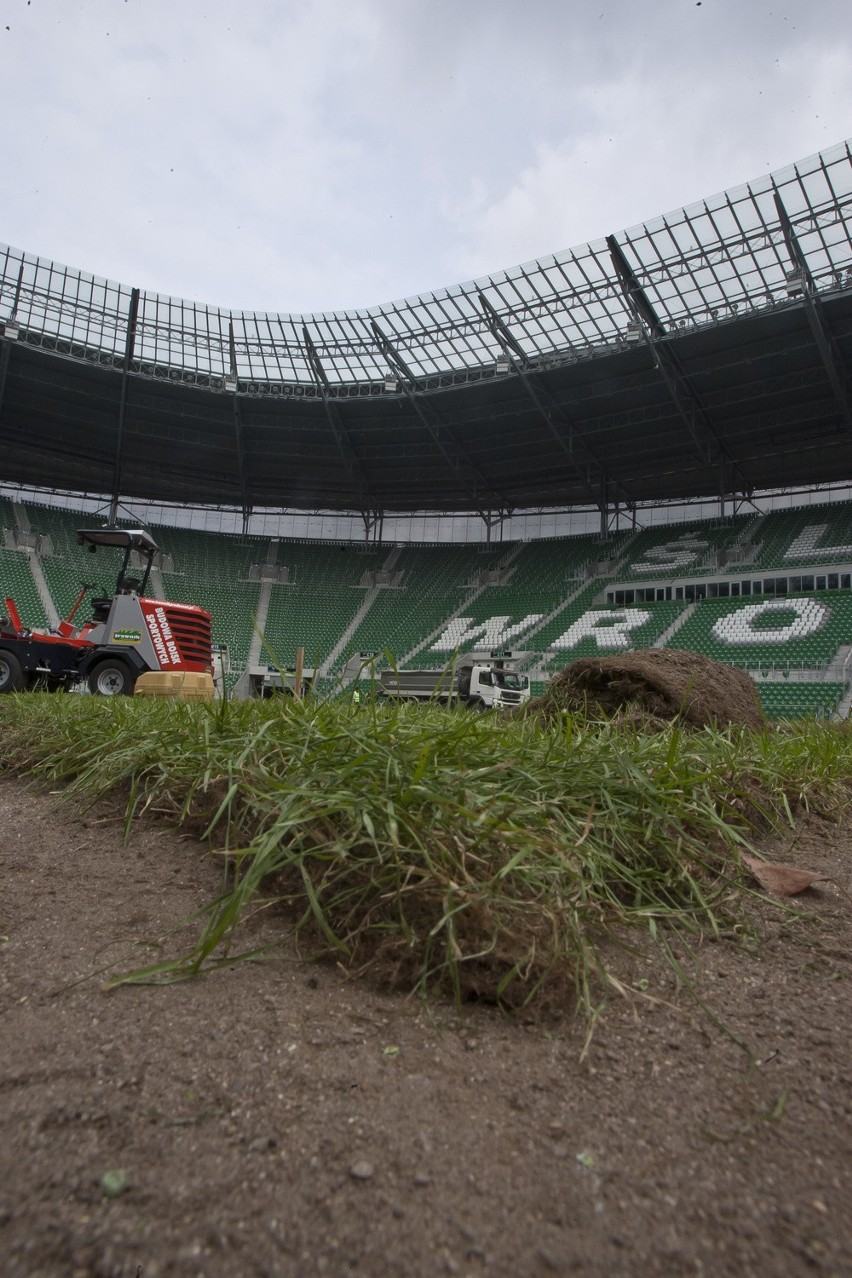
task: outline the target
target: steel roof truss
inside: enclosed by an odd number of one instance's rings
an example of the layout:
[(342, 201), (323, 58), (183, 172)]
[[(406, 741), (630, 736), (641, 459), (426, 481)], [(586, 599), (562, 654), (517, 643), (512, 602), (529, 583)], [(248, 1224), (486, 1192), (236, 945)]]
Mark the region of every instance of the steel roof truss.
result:
[(368, 512), (376, 507), (375, 501), (371, 495), (368, 481), (353, 447), (336, 404), (332, 402), (330, 395), (330, 383), (306, 326), (302, 330), (308, 363), (315, 375), (326, 415), (346, 472), (358, 495), (361, 513), (366, 517)]
[(617, 276), (630, 310), (642, 324), (644, 329), (655, 339), (665, 337), (665, 330), (657, 314), (647, 297), (620, 247), (611, 234), (606, 241)]
[(775, 190), (774, 198), (786, 246), (794, 267), (800, 274), (804, 310), (811, 332), (833, 392), (842, 421), (847, 429), (852, 429), (852, 416), (849, 393), (845, 377), (814, 280), (779, 193)]
[[(592, 503), (597, 504), (598, 496), (591, 478), (590, 461), (602, 484), (610, 485), (611, 481), (584, 439), (576, 431), (573, 423), (562, 409), (553, 402), (548, 392), (540, 385), (532, 372), (531, 364), (522, 347), (504, 321), (484, 295), (480, 292), (479, 297), (488, 325), (520, 379), (525, 391), (546, 425), (552, 437), (570, 463), (577, 476), (588, 490)], [(574, 439), (579, 440), (588, 458), (585, 469), (579, 464), (574, 455)], [(555, 415), (563, 420), (568, 430), (568, 443), (554, 421)]]
[(137, 287), (131, 293), (126, 332), (124, 356), (122, 370), (115, 458), (113, 476), (112, 509), (117, 508), (122, 474), (124, 431), (128, 391), (129, 375), (133, 356), (136, 337), (140, 291)]
[[(831, 256), (829, 244), (825, 234), (824, 228), (818, 216), (814, 219), (814, 230), (819, 239), (826, 261), (831, 262)], [(812, 207), (812, 203), (798, 167), (794, 169), (797, 184), (805, 202), (806, 207)], [(779, 200), (777, 191), (774, 191), (777, 209)]]
[(2, 409), (12, 344), (12, 339), (4, 336), (2, 340), (0, 354), (0, 421), (2, 421)]
[(228, 330), (229, 374), (234, 387), (232, 397), (235, 449), (236, 449), (242, 513), (244, 531), (247, 527), (251, 508), (248, 490), (245, 459), (244, 436), (238, 389), (239, 385), (236, 349), (233, 321), (230, 320)]
[(426, 410), (417, 393), (416, 382), (411, 370), (374, 319), (371, 326), (380, 352), (389, 365), (401, 376), (403, 389), (411, 407), (439, 450), (442, 456), (457, 478), (470, 494), (478, 513), (482, 514), (495, 508), (511, 506), (504, 494), (495, 489), (493, 485), (472, 461), (466, 451), (452, 436), (446, 425), (435, 419), (434, 415)]
[(670, 395), (687, 428), (699, 460), (706, 466), (719, 465), (721, 477), (726, 471), (740, 480), (743, 490), (749, 491), (752, 487), (718, 436), (710, 418), (693, 387), (675, 351), (665, 338), (666, 333), (631, 267), (613, 236), (607, 236), (607, 242), (614, 266), (629, 306), (640, 323), (649, 350)]

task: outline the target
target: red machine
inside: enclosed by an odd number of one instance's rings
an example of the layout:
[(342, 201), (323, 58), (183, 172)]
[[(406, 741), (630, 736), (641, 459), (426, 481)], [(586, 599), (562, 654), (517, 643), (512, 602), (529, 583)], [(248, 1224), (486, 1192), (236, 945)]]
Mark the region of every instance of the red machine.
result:
[[(124, 550), (114, 595), (91, 598), (92, 616), (78, 627), (74, 620), (91, 586), (84, 585), (67, 619), (51, 630), (30, 630), (23, 626), (13, 598), (6, 598), (7, 616), (0, 619), (0, 693), (37, 688), (66, 690), (85, 678), (92, 693), (103, 695), (131, 695), (139, 678), (145, 674), (150, 691), (155, 689), (159, 678), (171, 687), (174, 675), (192, 675), (195, 687), (208, 675), (212, 697), (212, 616), (201, 607), (150, 599), (145, 596), (157, 545), (146, 531), (109, 528), (79, 531), (78, 541), (93, 553), (106, 546)], [(141, 577), (131, 575), (133, 558), (141, 567)]]

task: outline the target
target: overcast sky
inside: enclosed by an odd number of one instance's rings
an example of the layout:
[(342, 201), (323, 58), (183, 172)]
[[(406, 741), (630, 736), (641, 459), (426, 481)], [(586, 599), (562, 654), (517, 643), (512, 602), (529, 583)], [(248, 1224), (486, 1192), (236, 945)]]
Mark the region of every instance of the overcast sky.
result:
[(362, 0), (0, 0), (0, 70), (3, 88), (1, 241), (125, 283), (231, 308), (302, 312), (362, 307), (441, 287), (596, 239), (790, 163), (852, 135), (852, 23), (846, 0)]

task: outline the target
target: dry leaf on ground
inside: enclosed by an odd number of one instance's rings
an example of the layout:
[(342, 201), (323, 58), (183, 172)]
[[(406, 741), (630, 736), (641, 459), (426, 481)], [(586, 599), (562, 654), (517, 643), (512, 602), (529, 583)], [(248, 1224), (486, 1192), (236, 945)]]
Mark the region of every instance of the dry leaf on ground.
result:
[(763, 861), (743, 852), (742, 861), (765, 890), (777, 896), (787, 897), (796, 895), (810, 888), (814, 883), (828, 881), (828, 877), (817, 872)]

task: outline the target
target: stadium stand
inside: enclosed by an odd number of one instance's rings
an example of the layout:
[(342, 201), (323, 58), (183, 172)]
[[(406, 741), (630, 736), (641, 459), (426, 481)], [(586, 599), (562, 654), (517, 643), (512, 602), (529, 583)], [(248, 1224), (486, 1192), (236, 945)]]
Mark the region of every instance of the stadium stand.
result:
[(479, 574), (496, 570), (496, 565), (507, 555), (507, 548), (501, 546), (484, 553), (471, 546), (411, 546), (402, 547), (394, 567), (394, 585), (379, 588), (367, 614), (355, 630), (335, 664), (341, 670), (360, 652), (377, 652), (379, 665), (386, 664), (385, 650), (398, 662), (403, 662), (412, 650), (421, 646), (449, 617), (476, 587)]
[(353, 620), (370, 586), (370, 575), (379, 571), (388, 554), (386, 547), (364, 550), (341, 543), (301, 543), (288, 541), (279, 544), (278, 561), (286, 570), (287, 582), (272, 586), (269, 608), (264, 629), (265, 645), (262, 661), (286, 667), (295, 663), (297, 647), (304, 646), (306, 664), (315, 669), (320, 668)]
[(67, 616), (85, 582), (93, 587), (89, 594), (111, 594), (115, 583), (116, 568), (113, 561), (91, 556), (77, 541), (77, 532), (80, 528), (99, 525), (104, 519), (94, 519), (76, 512), (28, 503), (26, 509), (30, 528), (45, 540), (45, 552), (41, 557), (42, 570), (59, 616)]
[(668, 629), (684, 608), (683, 602), (645, 602), (629, 608), (587, 608), (579, 617), (564, 628), (562, 633), (551, 640), (553, 655), (547, 663), (549, 668), (560, 668), (577, 657), (607, 654), (612, 652), (653, 646)]
[(566, 603), (582, 587), (600, 554), (600, 543), (595, 537), (575, 537), (523, 543), (506, 551), (502, 559), (508, 565), (505, 572), (496, 571), (493, 581), (485, 574), (478, 594), (465, 602), (456, 620), (445, 627), (422, 655), (443, 663), (456, 648), (461, 652), (499, 647), (542, 651), (538, 630), (555, 615), (561, 615)]
[[(616, 235), (490, 277), (366, 310), (307, 316), (228, 312), (108, 281), (16, 249), (0, 247), (3, 480), (28, 492), (106, 493), (103, 510), (119, 510), (124, 500), (224, 509), (247, 530), (260, 512), (337, 513), (376, 540), (359, 547), (155, 528), (162, 551), (152, 586), (171, 600), (202, 604), (214, 615), (214, 640), (230, 648), (232, 685), (246, 687), (266, 660), (289, 666), (302, 646), (322, 688), (341, 687), (357, 670), (359, 653), (389, 653), (403, 665), (445, 663), (458, 650), (512, 647), (536, 686), (572, 657), (647, 645), (692, 649), (758, 673), (768, 713), (842, 713), (852, 700), (845, 669), (852, 660), (852, 505), (846, 500), (764, 511), (763, 496), (839, 489), (852, 475), (848, 396), (852, 292), (849, 222), (852, 152), (847, 140), (793, 166)], [(106, 570), (79, 550), (75, 531), (92, 517), (3, 498), (0, 575), (34, 625), (66, 613), (84, 581)], [(556, 529), (573, 509), (600, 524), (601, 535), (461, 545), (380, 544), (387, 519), (479, 515), (492, 535), (516, 517)], [(718, 518), (662, 524), (662, 510), (694, 514), (693, 501), (717, 501)]]
[(754, 565), (758, 570), (771, 569), (797, 574), (804, 567), (828, 564), (852, 563), (852, 508), (848, 505), (822, 505), (768, 513), (759, 530), (757, 552)]
[(732, 546), (739, 546), (756, 519), (754, 515), (732, 517), (722, 522), (696, 521), (675, 526), (658, 526), (641, 530), (632, 542), (622, 562), (612, 575), (616, 580), (636, 582), (718, 572), (719, 558)]
[(163, 555), (162, 576), (167, 598), (172, 602), (195, 603), (207, 609), (213, 617), (213, 642), (229, 645), (231, 668), (229, 683), (232, 687), (246, 666), (259, 603), (260, 584), (250, 579), (251, 566), (263, 560), (267, 551), (268, 539), (252, 539), (159, 526), (151, 529)]
[(564, 597), (566, 587), (571, 589), (588, 578), (598, 565), (610, 560), (627, 540), (627, 534), (620, 534), (606, 545), (604, 554), (598, 535), (553, 538), (542, 541), (527, 541), (522, 544), (511, 565), (512, 575), (508, 588), (516, 593), (515, 610), (534, 610), (542, 599)]
[[(262, 593), (268, 598), (261, 663), (290, 666), (303, 645), (306, 664), (318, 671), (316, 690), (329, 695), (357, 672), (359, 653), (379, 653), (378, 665), (386, 664), (386, 651), (400, 664), (436, 666), (471, 648), (507, 647), (518, 651), (536, 692), (551, 674), (574, 658), (654, 645), (693, 650), (754, 672), (769, 717), (834, 714), (848, 692), (842, 660), (852, 644), (852, 593), (841, 571), (852, 542), (852, 507), (838, 505), (649, 529), (615, 535), (604, 547), (595, 535), (493, 545), (388, 546), (246, 538), (160, 526), (152, 530), (161, 548), (160, 576), (167, 599), (201, 604), (213, 613), (215, 640), (230, 645), (232, 689), (249, 660)], [(0, 568), (5, 592), (14, 595), (29, 624), (46, 625), (45, 610), (29, 563), (34, 550), (58, 615), (65, 615), (83, 582), (104, 571), (76, 544), (77, 529), (93, 520), (74, 512), (29, 503), (22, 513), (30, 550), (0, 550)], [(713, 577), (722, 591), (725, 565), (718, 559), (734, 546), (753, 556), (754, 585), (777, 584), (777, 593), (702, 598)], [(662, 599), (641, 596), (644, 564), (653, 564), (653, 574), (692, 583), (699, 597)], [(823, 573), (788, 573), (790, 546), (800, 551), (803, 568), (824, 566)], [(18, 538), (21, 516), (7, 502), (0, 512)], [(607, 603), (616, 588), (634, 587), (628, 603)]]
[(825, 591), (786, 599), (753, 598), (749, 601), (726, 599), (704, 599), (672, 638), (668, 646), (699, 652), (719, 660), (751, 670), (825, 670), (840, 648), (852, 640), (852, 591)]
[[(47, 625), (47, 617), (33, 578), (27, 555), (22, 552), (0, 548), (0, 599), (10, 596), (14, 599), (23, 624), (28, 627), (43, 626)], [(5, 606), (0, 602), (0, 608), (5, 614)]]
[(563, 665), (571, 658), (565, 658), (558, 662), (552, 663), (550, 650), (554, 642), (566, 633), (572, 625), (578, 623), (592, 607), (607, 579), (595, 579), (578, 588), (565, 599), (563, 603), (528, 640), (529, 649), (536, 654), (532, 662), (526, 664), (533, 673), (531, 678), (538, 679), (536, 672), (546, 670), (550, 664)]
[(13, 503), (4, 497), (0, 497), (0, 527), (4, 530), (12, 530), (16, 529), (18, 525), (14, 510)]
[(811, 681), (786, 682), (782, 681), (760, 681), (757, 686), (764, 712), (769, 719), (828, 718), (834, 714), (845, 691), (845, 684), (834, 681), (815, 682)]

